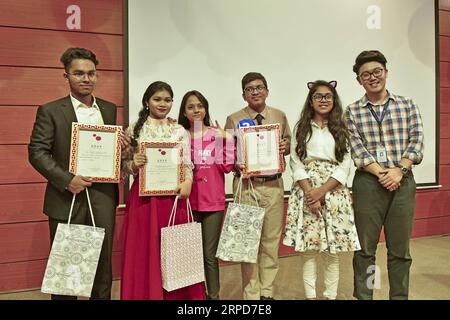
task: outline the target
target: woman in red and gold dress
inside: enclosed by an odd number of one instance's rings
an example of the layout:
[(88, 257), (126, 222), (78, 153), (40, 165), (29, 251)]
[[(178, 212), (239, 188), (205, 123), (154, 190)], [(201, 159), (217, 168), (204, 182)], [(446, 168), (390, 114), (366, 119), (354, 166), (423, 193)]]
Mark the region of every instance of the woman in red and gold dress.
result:
[(127, 134), (130, 138), (132, 147), (123, 153), (123, 171), (129, 174), (133, 174), (135, 178), (127, 198), (123, 231), (123, 242), (121, 288), (121, 300), (182, 300), (205, 299), (205, 288), (203, 282), (169, 292), (163, 289), (162, 284), (160, 257), (160, 250), (161, 228), (167, 226), (171, 210), (176, 196), (139, 196), (139, 168), (146, 163), (146, 157), (138, 152), (140, 142), (181, 142), (183, 150), (183, 164), (185, 172), (185, 181), (178, 186), (179, 200), (175, 224), (187, 223), (186, 200), (191, 191), (192, 181), (192, 164), (190, 156), (190, 135), (181, 125), (173, 123), (166, 118), (171, 109), (173, 97), (173, 91), (167, 83), (158, 81), (151, 84), (144, 93), (142, 100), (143, 107), (139, 113), (139, 119), (127, 129)]

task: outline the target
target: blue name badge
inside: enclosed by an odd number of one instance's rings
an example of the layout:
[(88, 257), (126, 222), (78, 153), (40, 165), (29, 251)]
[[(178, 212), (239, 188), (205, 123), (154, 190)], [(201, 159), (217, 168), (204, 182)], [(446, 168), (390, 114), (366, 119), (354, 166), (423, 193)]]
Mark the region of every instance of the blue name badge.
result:
[(239, 120), (238, 127), (238, 128), (245, 127), (255, 126), (255, 124), (253, 120), (249, 119), (244, 119), (240, 121)]

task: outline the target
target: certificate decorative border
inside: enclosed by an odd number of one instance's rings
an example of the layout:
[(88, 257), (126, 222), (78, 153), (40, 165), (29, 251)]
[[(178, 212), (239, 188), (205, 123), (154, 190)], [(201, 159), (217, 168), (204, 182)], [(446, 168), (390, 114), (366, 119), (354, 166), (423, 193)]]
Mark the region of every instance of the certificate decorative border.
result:
[(121, 152), (121, 146), (119, 140), (119, 135), (122, 130), (121, 126), (112, 125), (108, 125), (86, 124), (73, 122), (72, 127), (71, 146), (70, 151), (69, 172), (73, 174), (77, 175), (77, 164), (78, 152), (79, 134), (80, 130), (83, 130), (95, 132), (106, 132), (110, 133), (112, 132), (116, 134), (116, 142), (114, 158), (114, 164), (113, 175), (109, 177), (91, 177), (93, 182), (106, 183), (120, 183)]
[[(183, 150), (181, 142), (141, 142), (139, 152), (144, 154), (146, 148), (175, 148), (179, 146), (179, 152), (180, 164), (178, 167), (178, 179), (180, 183), (184, 181), (185, 177), (185, 172), (182, 159), (183, 157)], [(145, 190), (145, 166), (139, 168), (139, 196), (168, 196), (177, 194), (176, 190)]]
[(254, 126), (244, 127), (239, 128), (240, 140), (240, 146), (241, 152), (244, 156), (244, 162), (245, 168), (244, 173), (249, 176), (266, 175), (272, 175), (284, 172), (285, 166), (284, 159), (284, 155), (280, 152), (278, 153), (279, 165), (278, 169), (264, 170), (257, 170), (251, 171), (247, 169), (247, 165), (248, 161), (247, 157), (246, 146), (244, 136), (247, 133), (251, 132), (268, 131), (275, 130), (275, 135), (278, 141), (279, 146), (281, 142), (280, 123), (272, 124)]

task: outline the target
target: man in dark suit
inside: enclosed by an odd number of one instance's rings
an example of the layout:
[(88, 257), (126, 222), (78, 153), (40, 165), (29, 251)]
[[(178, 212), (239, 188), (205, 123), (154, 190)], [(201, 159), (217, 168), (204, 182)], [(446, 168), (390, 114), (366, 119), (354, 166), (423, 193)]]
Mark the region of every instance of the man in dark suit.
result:
[[(58, 223), (67, 223), (73, 194), (77, 194), (73, 210), (71, 223), (78, 224), (92, 225), (85, 189), (89, 186), (89, 193), (96, 225), (105, 229), (105, 237), (92, 290), (91, 299), (110, 299), (112, 282), (112, 251), (116, 208), (118, 204), (118, 184), (106, 183), (92, 183), (90, 178), (71, 174), (68, 170), (69, 165), (72, 122), (112, 125), (116, 124), (116, 107), (113, 103), (94, 97), (93, 93), (97, 79), (96, 66), (98, 62), (94, 53), (84, 48), (68, 48), (60, 58), (65, 70), (64, 76), (70, 87), (70, 95), (39, 107), (37, 113), (28, 149), (30, 162), (35, 169), (47, 179), (43, 211), (49, 217), (50, 239), (52, 244), (55, 235)], [(77, 299), (75, 297), (52, 295), (52, 299)]]

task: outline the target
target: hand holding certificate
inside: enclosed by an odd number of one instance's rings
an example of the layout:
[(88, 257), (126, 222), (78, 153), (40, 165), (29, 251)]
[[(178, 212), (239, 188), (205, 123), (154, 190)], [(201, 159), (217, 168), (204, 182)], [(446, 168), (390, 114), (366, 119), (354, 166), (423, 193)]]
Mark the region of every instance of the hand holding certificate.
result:
[(244, 173), (249, 176), (260, 175), (271, 175), (284, 172), (284, 162), (283, 155), (280, 150), (281, 137), (280, 132), (280, 124), (271, 124), (269, 125), (263, 125), (246, 127), (242, 127), (239, 129), (241, 141), (241, 150), (243, 155)]
[(79, 175), (92, 178), (92, 182), (118, 183), (120, 180), (121, 145), (119, 140), (122, 130), (122, 126), (106, 125), (100, 125), (76, 123), (72, 123), (72, 135), (70, 155), (69, 172), (75, 175)]
[(145, 165), (139, 169), (139, 196), (157, 196), (176, 195), (178, 185), (184, 181), (184, 171), (182, 163), (183, 150), (180, 142), (142, 142), (140, 146), (140, 153), (145, 154), (147, 158), (147, 161)]

